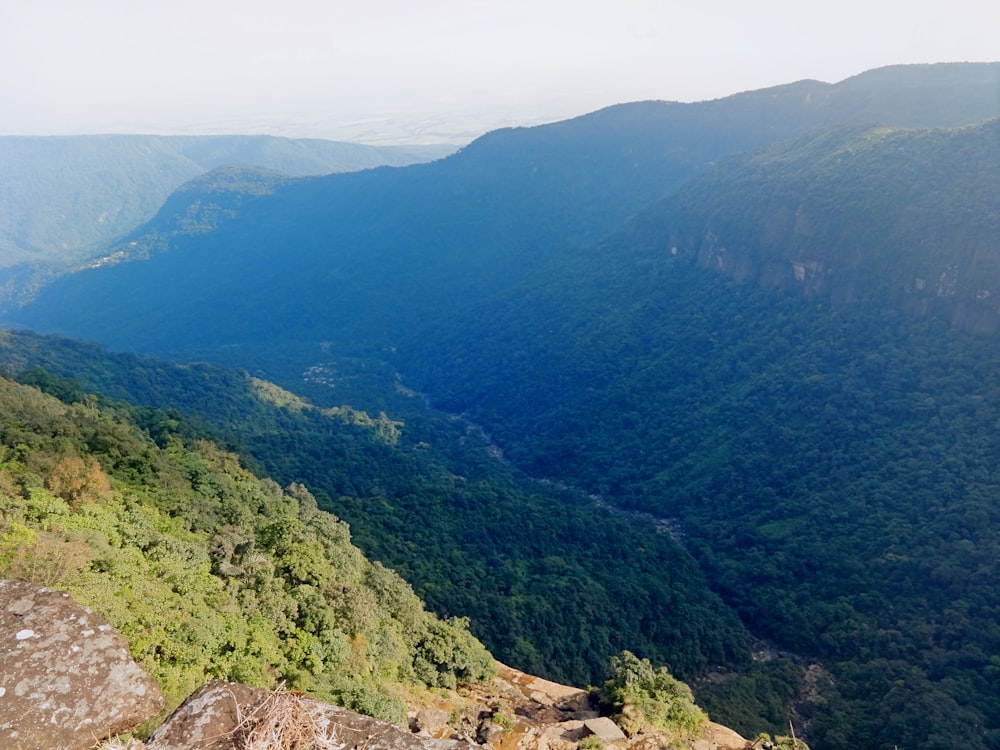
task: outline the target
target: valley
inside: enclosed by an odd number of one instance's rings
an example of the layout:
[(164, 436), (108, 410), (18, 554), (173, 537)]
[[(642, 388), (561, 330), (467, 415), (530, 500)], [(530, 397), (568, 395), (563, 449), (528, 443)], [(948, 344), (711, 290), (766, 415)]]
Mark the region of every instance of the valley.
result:
[(813, 748), (1000, 748), (1000, 474), (1000, 366), (995, 342), (1000, 315), (1000, 64), (885, 67), (836, 84), (804, 81), (691, 106), (655, 101), (623, 105), (552, 125), (496, 131), (433, 163), (296, 179), (253, 171), (213, 171), (173, 193), (150, 220), (100, 249), (122, 261), (45, 281), (30, 304), (6, 310), (0, 346), (4, 374), (77, 405), (95, 397), (131, 414), (156, 443), (212, 439), (278, 487), (305, 486), (318, 507), (349, 524), (351, 539), (368, 558), (396, 571), (441, 621), (461, 624), (500, 660), (520, 670), (572, 685), (601, 684), (610, 658), (628, 649), (690, 682), (708, 715), (747, 736), (784, 730), (793, 715)]

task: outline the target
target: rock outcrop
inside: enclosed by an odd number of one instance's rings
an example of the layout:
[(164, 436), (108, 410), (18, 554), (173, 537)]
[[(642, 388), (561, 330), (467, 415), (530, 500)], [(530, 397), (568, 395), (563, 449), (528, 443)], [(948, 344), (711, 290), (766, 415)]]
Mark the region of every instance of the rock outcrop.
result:
[(467, 742), (417, 736), (397, 726), (283, 690), (271, 691), (223, 681), (214, 681), (199, 688), (154, 732), (145, 745), (148, 750), (241, 750), (248, 747), (361, 748), (368, 750), (469, 750), (474, 746)]
[(156, 682), (132, 660), (125, 639), (100, 616), (75, 602), (68, 594), (20, 582), (0, 581), (0, 747), (10, 750), (81, 750), (92, 747), (98, 740), (132, 729), (156, 714), (163, 706), (163, 697)]
[[(611, 720), (598, 714), (589, 693), (500, 666), (493, 684), (472, 686), (448, 697), (434, 698), (411, 712), (409, 730), (280, 688), (272, 691), (224, 681), (213, 681), (199, 688), (154, 731), (147, 741), (114, 742), (105, 747), (124, 747), (130, 750), (246, 750), (250, 748), (282, 748), (394, 750), (572, 750), (590, 736), (606, 747), (622, 750), (651, 750), (666, 746), (669, 739), (650, 732), (627, 738)], [(106, 738), (137, 727), (162, 709), (163, 698), (156, 683), (132, 660), (123, 637), (94, 612), (76, 603), (68, 594), (23, 583), (0, 580), (0, 748), (12, 750), (87, 750)], [(742, 737), (719, 725), (709, 724), (700, 736), (682, 744), (692, 750), (739, 750), (749, 745)]]
[[(608, 718), (600, 716), (587, 691), (541, 679), (499, 663), (499, 675), (490, 687), (470, 687), (471, 698), (482, 708), (477, 712), (471, 711), (479, 726), (478, 739), (494, 750), (576, 750), (582, 741), (593, 736), (608, 750), (655, 750), (666, 747), (683, 747), (692, 750), (744, 750), (750, 743), (734, 731), (720, 725), (709, 722), (698, 736), (682, 741), (654, 732), (628, 737)], [(496, 725), (502, 727), (503, 732), (490, 734), (488, 730)]]

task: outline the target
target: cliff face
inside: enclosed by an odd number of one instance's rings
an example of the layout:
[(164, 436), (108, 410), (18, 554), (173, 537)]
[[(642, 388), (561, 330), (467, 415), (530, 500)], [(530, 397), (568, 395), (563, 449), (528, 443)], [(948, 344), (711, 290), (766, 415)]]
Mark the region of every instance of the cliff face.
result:
[(685, 258), (742, 282), (754, 282), (764, 287), (817, 297), (837, 307), (865, 301), (885, 305), (916, 315), (935, 315), (964, 330), (990, 334), (1000, 326), (1000, 119), (956, 130), (848, 129), (793, 139), (730, 161), (691, 183), (635, 222), (646, 246), (673, 258)]

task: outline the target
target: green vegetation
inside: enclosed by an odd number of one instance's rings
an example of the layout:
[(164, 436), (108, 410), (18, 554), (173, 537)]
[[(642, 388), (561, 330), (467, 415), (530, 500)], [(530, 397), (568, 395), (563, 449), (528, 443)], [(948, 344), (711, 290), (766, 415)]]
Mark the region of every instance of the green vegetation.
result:
[[(11, 372), (73, 403), (99, 392), (137, 405), (129, 411), (154, 439), (214, 437), (262, 475), (309, 486), (319, 507), (345, 519), (365, 552), (405, 575), (432, 609), (445, 616), (469, 615), (469, 628), (501, 658), (529, 671), (580, 684), (603, 681), (606, 659), (628, 647), (695, 685), (716, 718), (748, 733), (783, 732), (791, 705), (806, 719), (810, 742), (818, 747), (1000, 748), (1000, 597), (997, 591), (1000, 391), (996, 350), (1000, 173), (997, 121), (945, 131), (858, 127), (859, 123), (960, 126), (994, 115), (995, 66), (882, 69), (832, 87), (810, 81), (690, 107), (648, 102), (535, 129), (499, 131), (434, 165), (284, 183), (233, 217), (209, 185), (195, 185), (133, 241), (167, 249), (146, 261), (78, 274), (48, 287), (22, 321), (180, 360), (204, 359), (244, 368), (254, 375), (202, 365), (175, 367), (68, 343), (11, 335), (1, 341)], [(773, 645), (782, 657), (751, 663), (747, 630)], [(397, 392), (404, 382), (456, 417), (452, 420)], [(91, 468), (64, 467), (68, 488)]]
[[(533, 475), (557, 477), (633, 510), (674, 521), (714, 587), (754, 634), (830, 671), (809, 714), (810, 743), (817, 747), (898, 746), (995, 748), (1000, 742), (1000, 713), (993, 658), (1000, 648), (1000, 599), (993, 581), (1000, 553), (995, 464), (1000, 398), (995, 340), (989, 334), (1000, 321), (990, 302), (1000, 281), (991, 243), (1000, 234), (998, 120), (977, 127), (945, 132), (847, 131), (794, 141), (727, 164), (659, 204), (590, 253), (565, 253), (516, 291), (485, 303), (440, 344), (403, 350), (401, 370), (449, 411), (464, 412), (488, 431), (509, 459)], [(752, 715), (778, 715), (771, 697), (754, 696), (747, 682), (698, 682), (699, 696), (718, 719), (753, 735)], [(815, 258), (826, 272), (799, 281), (790, 259)], [(746, 676), (756, 685), (778, 687), (760, 672)], [(934, 279), (931, 291), (914, 279)]]
[(449, 150), (441, 147), (380, 147), (313, 139), (291, 139), (267, 136), (195, 136), (95, 135), (87, 136), (32, 137), (0, 136), (0, 160), (5, 166), (0, 181), (0, 268), (21, 263), (63, 263), (77, 261), (152, 218), (170, 194), (184, 183), (214, 169), (231, 165), (245, 165), (295, 176), (316, 175), (373, 168), (382, 165), (405, 165), (445, 155)]
[[(994, 654), (1000, 653), (1000, 599), (995, 585), (1000, 546), (995, 457), (1000, 454), (995, 426), (1000, 418), (1000, 366), (994, 340), (962, 334), (931, 318), (919, 322), (874, 306), (833, 310), (809, 300), (732, 283), (696, 266), (646, 264), (647, 280), (631, 278), (632, 305), (621, 308), (619, 317), (577, 307), (579, 318), (544, 317), (545, 330), (522, 319), (515, 303), (492, 332), (455, 348), (475, 367), (422, 387), (471, 397), (446, 404), (485, 425), (509, 458), (531, 471), (556, 476), (655, 517), (676, 519), (688, 550), (699, 560), (713, 585), (755, 634), (828, 668), (832, 679), (818, 686), (822, 697), (811, 715), (810, 744), (815, 747), (997, 747), (1000, 718)], [(753, 735), (752, 715), (760, 716), (760, 695), (709, 682), (699, 684), (699, 697), (717, 719)], [(546, 379), (530, 382), (516, 371), (530, 361), (547, 363)], [(515, 341), (522, 355), (511, 361)]]
[(675, 678), (663, 667), (654, 669), (648, 659), (640, 659), (627, 650), (611, 660), (611, 676), (601, 689), (601, 698), (610, 705), (615, 713), (615, 721), (631, 736), (650, 728), (662, 730), (675, 739), (687, 738), (701, 730), (707, 721), (707, 716), (694, 702), (694, 697), (689, 687)]
[(66, 589), (105, 617), (125, 635), (138, 662), (157, 678), (167, 697), (167, 711), (208, 679), (225, 678), (271, 688), (279, 681), (360, 711), (398, 722), (403, 721), (405, 691), (419, 685), (448, 687), (491, 679), (495, 669), (491, 656), (468, 632), (466, 620), (438, 618), (427, 612), (410, 587), (391, 570), (367, 560), (352, 543), (347, 525), (318, 508), (312, 495), (299, 484), (283, 490), (272, 481), (259, 479), (241, 467), (236, 457), (203, 440), (186, 442), (175, 434), (161, 435), (159, 445), (133, 423), (128, 409), (98, 405), (93, 397), (65, 405), (31, 387), (0, 379), (0, 576)]
[[(74, 402), (95, 391), (142, 404), (129, 410), (157, 440), (179, 433), (191, 440), (210, 435), (244, 456), (258, 471), (284, 484), (305, 483), (322, 507), (350, 523), (353, 539), (369, 556), (400, 572), (432, 610), (446, 617), (469, 617), (469, 628), (501, 660), (533, 674), (581, 685), (604, 680), (607, 660), (628, 645), (683, 676), (693, 675), (713, 664), (737, 668), (749, 661), (748, 638), (734, 615), (723, 607), (690, 557), (669, 535), (658, 533), (644, 520), (614, 513), (579, 491), (530, 480), (493, 457), (481, 437), (449, 417), (429, 412), (419, 399), (401, 396), (380, 405), (396, 415), (405, 407), (405, 419), (371, 416), (357, 409), (314, 406), (244, 374), (207, 365), (175, 366), (129, 355), (106, 353), (97, 346), (9, 332), (0, 335), (0, 359), (23, 380)], [(310, 392), (318, 397), (349, 387), (352, 395), (394, 392), (394, 372), (366, 363), (359, 375), (346, 364), (327, 367)], [(324, 382), (335, 373), (335, 388)]]
[[(771, 727), (773, 732), (780, 732), (787, 727), (788, 717), (794, 712), (804, 714), (807, 719), (812, 717), (814, 709), (808, 698), (810, 691), (805, 679), (806, 673), (803, 667), (784, 657), (777, 657), (764, 661), (756, 661), (738, 672), (713, 673), (694, 689), (699, 705), (715, 720), (724, 720), (725, 725), (749, 738), (758, 733), (761, 726)], [(818, 674), (816, 693), (822, 695), (829, 693), (828, 677)]]

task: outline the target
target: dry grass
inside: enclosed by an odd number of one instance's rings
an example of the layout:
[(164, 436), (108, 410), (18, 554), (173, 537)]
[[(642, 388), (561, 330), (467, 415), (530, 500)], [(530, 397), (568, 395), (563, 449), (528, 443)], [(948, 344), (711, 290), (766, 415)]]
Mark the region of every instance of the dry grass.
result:
[(280, 686), (241, 718), (233, 733), (234, 747), (240, 750), (342, 750), (346, 745), (337, 737), (336, 726), (331, 725), (323, 713), (321, 705), (291, 693)]
[(103, 741), (95, 746), (95, 750), (144, 750), (147, 746), (141, 741), (134, 738), (126, 738), (116, 737)]
[[(227, 734), (226, 746), (236, 750), (343, 750), (348, 744), (338, 738), (338, 726), (330, 722), (324, 714), (323, 705), (286, 690), (282, 684), (245, 713), (238, 713), (236, 727)], [(145, 750), (146, 745), (139, 740), (117, 737), (106, 740), (95, 746), (95, 750)]]

